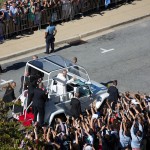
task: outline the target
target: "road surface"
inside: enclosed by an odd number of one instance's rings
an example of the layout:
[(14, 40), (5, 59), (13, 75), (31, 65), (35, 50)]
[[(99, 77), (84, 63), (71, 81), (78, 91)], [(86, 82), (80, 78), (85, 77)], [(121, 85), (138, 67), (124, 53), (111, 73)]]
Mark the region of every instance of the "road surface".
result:
[[(113, 32), (107, 34), (87, 41), (79, 44), (69, 45), (65, 47), (60, 48), (54, 53), (60, 55), (61, 55), (67, 58), (72, 59), (75, 55), (78, 59), (78, 64), (86, 68), (91, 78), (92, 79), (99, 82), (106, 82), (110, 80), (114, 80), (114, 79), (118, 80), (118, 87), (120, 91), (130, 91), (137, 92), (135, 91), (145, 92), (150, 94), (149, 90), (150, 84), (150, 39), (150, 19), (146, 19), (136, 23), (132, 25), (117, 29)], [(5, 80), (12, 79), (17, 82), (16, 95), (19, 95), (18, 91), (20, 87), (20, 76), (23, 75), (24, 70), (24, 66), (27, 60), (32, 58), (25, 58), (18, 61), (3, 65), (4, 69), (6, 66), (7, 72), (0, 75), (0, 78)], [(0, 92), (0, 98), (3, 94), (3, 92)], [(37, 56), (44, 56), (44, 54), (40, 54)]]

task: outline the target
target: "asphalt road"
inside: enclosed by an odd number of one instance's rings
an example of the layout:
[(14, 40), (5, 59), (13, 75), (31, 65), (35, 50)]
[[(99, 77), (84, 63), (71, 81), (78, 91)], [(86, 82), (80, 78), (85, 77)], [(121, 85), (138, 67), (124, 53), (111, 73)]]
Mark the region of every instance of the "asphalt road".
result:
[[(92, 79), (98, 82), (105, 82), (116, 79), (118, 80), (118, 87), (120, 91), (130, 91), (137, 92), (135, 91), (145, 92), (150, 94), (149, 88), (150, 86), (150, 31), (150, 20), (144, 20), (139, 23), (135, 24), (135, 23), (131, 26), (119, 29), (119, 28), (114, 31), (110, 33), (87, 41), (80, 44), (69, 46), (64, 47), (57, 50), (56, 54), (61, 55), (67, 58), (72, 59), (75, 55), (78, 59), (78, 64), (86, 68), (91, 78)], [(18, 91), (20, 87), (20, 76), (23, 75), (25, 62), (32, 58), (26, 58), (21, 60), (4, 65), (3, 67), (8, 71), (0, 75), (0, 79), (6, 79), (4, 80), (12, 79), (17, 82), (16, 95), (18, 95)], [(0, 98), (3, 94), (3, 92), (0, 92)], [(45, 54), (40, 54), (39, 57)]]

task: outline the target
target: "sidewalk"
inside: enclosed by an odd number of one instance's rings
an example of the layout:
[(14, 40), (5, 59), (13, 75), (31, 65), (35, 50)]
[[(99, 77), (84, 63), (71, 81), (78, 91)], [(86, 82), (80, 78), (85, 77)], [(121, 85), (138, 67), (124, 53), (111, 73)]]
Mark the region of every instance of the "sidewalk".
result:
[[(103, 15), (97, 14), (92, 14), (94, 15), (84, 17), (78, 20), (74, 20), (69, 22), (64, 23), (61, 25), (57, 25), (57, 29), (56, 42), (57, 46), (59, 44), (68, 43), (70, 39), (71, 41), (78, 40), (82, 38), (110, 28), (115, 26), (134, 21), (135, 20), (146, 17), (146, 16), (150, 16), (150, 0), (136, 0), (131, 4), (129, 4), (123, 5), (118, 8), (110, 10), (107, 10), (102, 13), (104, 13)], [(32, 35), (26, 35), (17, 39), (8, 40), (4, 43), (0, 45), (0, 65), (4, 60), (8, 60), (10, 58), (28, 53), (32, 51), (35, 51), (39, 49), (45, 48), (45, 43), (44, 34), (45, 30), (40, 30), (42, 31), (37, 31)]]

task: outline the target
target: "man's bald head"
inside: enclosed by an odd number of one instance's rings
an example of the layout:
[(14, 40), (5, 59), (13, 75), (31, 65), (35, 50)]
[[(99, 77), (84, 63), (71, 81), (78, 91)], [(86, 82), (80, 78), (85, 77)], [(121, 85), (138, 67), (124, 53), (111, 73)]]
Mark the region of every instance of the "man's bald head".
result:
[(79, 98), (79, 94), (80, 96), (79, 92), (76, 92), (75, 95), (76, 98)]
[(66, 76), (67, 74), (67, 70), (65, 68), (62, 72), (63, 76), (67, 77)]

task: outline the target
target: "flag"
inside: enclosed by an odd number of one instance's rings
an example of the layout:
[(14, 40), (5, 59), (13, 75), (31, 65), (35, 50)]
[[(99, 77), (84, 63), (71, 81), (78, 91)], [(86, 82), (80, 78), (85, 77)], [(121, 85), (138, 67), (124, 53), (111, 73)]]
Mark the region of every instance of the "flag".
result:
[(105, 0), (105, 7), (106, 7), (110, 4), (110, 0)]

